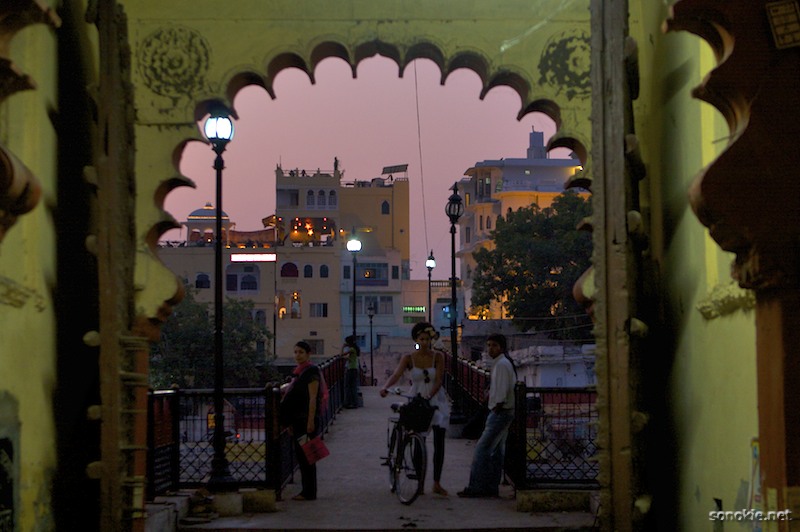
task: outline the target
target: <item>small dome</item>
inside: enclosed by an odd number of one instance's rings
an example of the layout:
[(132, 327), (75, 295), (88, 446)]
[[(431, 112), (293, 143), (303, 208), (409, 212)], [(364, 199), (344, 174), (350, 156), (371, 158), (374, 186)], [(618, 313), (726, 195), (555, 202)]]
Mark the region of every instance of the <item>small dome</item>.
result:
[[(207, 202), (203, 208), (194, 211), (187, 216), (187, 221), (192, 221), (211, 220), (215, 219), (216, 214), (216, 210), (209, 201)], [(229, 219), (228, 215), (223, 211), (222, 211), (221, 215), (222, 219)]]

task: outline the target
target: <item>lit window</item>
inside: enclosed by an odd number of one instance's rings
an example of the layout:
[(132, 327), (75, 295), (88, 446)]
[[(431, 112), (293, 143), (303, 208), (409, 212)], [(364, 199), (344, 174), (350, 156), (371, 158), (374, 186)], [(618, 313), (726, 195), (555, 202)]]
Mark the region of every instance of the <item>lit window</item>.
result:
[(297, 319), (301, 318), (301, 306), (300, 297), (298, 293), (294, 292), (292, 296), (292, 300), (290, 306), (290, 317), (293, 319)]

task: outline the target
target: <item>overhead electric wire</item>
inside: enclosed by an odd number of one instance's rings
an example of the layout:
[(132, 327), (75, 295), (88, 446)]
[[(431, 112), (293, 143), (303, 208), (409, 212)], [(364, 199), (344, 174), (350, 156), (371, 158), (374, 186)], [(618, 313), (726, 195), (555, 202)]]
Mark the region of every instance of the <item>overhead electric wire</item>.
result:
[(425, 249), (429, 249), (427, 217), (427, 212), (425, 198), (424, 173), (423, 168), (423, 162), (421, 136), (421, 128), (419, 108), (419, 99), (417, 77), (417, 72), (416, 61), (413, 61), (414, 69), (414, 77), (415, 99), (417, 125), (418, 145), (419, 157), (422, 204), (423, 218), (425, 241)]
[(526, 321), (553, 320), (560, 319), (585, 318), (590, 317), (586, 314), (579, 314), (575, 315), (558, 316), (536, 317), (515, 317), (511, 319), (519, 321)]

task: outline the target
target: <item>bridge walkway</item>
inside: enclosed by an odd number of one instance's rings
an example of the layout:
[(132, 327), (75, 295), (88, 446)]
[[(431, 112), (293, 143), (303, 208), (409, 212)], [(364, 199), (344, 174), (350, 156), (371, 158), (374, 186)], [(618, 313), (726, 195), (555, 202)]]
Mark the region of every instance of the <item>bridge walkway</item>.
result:
[(563, 512), (535, 513), (517, 511), (513, 486), (501, 486), (499, 499), (462, 499), (455, 495), (467, 484), (475, 440), (447, 438), (442, 485), (450, 492), (448, 497), (431, 494), (432, 474), (432, 437), (428, 437), (429, 463), (426, 493), (409, 506), (402, 505), (389, 489), (388, 470), (381, 463), (386, 451), (386, 429), (391, 403), (399, 398), (380, 398), (377, 387), (361, 387), (365, 407), (340, 412), (324, 438), (332, 455), (318, 463), (318, 499), (314, 501), (294, 501), (290, 498), (299, 491), (299, 472), (295, 473), (295, 481), (284, 488), (284, 500), (277, 502), (277, 512), (218, 518), (209, 523), (181, 527), (184, 531), (215, 530), (219, 531), (270, 530), (314, 531), (325, 530), (373, 531), (378, 530), (527, 530), (532, 531), (593, 530), (594, 516), (587, 512)]

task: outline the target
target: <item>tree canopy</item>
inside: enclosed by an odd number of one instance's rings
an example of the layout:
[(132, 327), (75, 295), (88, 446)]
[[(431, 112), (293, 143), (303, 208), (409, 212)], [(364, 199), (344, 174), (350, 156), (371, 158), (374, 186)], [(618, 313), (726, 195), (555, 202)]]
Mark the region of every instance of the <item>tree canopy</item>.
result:
[(493, 301), (499, 301), (519, 329), (547, 332), (551, 338), (589, 339), (591, 335), (588, 316), (572, 296), (573, 285), (581, 274), (589, 267), (592, 249), (591, 234), (577, 230), (578, 223), (592, 212), (590, 202), (573, 192), (566, 192), (555, 198), (550, 207), (542, 208), (535, 204), (510, 213), (504, 218), (499, 216), (491, 236), (494, 242), (494, 249), (482, 248), (473, 254), (477, 264), (473, 277), (472, 306), (485, 307)]
[[(198, 302), (195, 297), (196, 289), (187, 285), (185, 298), (176, 307), (162, 328), (161, 341), (153, 347), (151, 355), (151, 385), (156, 388), (165, 388), (175, 384), (181, 387), (194, 388), (211, 388), (214, 384), (214, 314), (208, 304)], [(254, 305), (252, 301), (227, 298), (223, 305), (223, 337), (224, 385), (230, 387), (251, 387), (263, 385), (275, 372), (268, 360), (272, 358), (266, 350), (272, 335), (266, 327), (252, 318)]]

